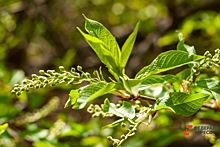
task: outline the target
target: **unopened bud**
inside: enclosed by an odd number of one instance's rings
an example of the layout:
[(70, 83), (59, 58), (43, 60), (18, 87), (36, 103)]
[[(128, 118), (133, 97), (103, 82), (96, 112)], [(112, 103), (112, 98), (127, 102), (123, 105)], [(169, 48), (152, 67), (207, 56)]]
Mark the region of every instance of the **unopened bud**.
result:
[(39, 84), (36, 84), (35, 87), (36, 89), (40, 88)]
[(26, 88), (25, 91), (28, 92), (29, 92), (29, 88)]
[(11, 91), (12, 94), (16, 94), (16, 91), (14, 90)]
[(78, 71), (82, 71), (82, 67), (78, 65), (77, 68)]
[(55, 71), (56, 70), (47, 70), (47, 73), (51, 75), (54, 75)]
[(32, 84), (31, 82), (29, 85), (30, 88), (33, 88), (34, 86), (33, 82)]
[(51, 82), (51, 86), (55, 86), (57, 84), (53, 82), (52, 84)]
[(16, 92), (16, 95), (19, 96), (21, 95), (21, 92)]
[(112, 141), (113, 140), (112, 136), (109, 136), (106, 138), (110, 141)]
[(41, 75), (45, 75), (45, 71), (44, 70), (40, 70), (39, 72)]
[(215, 54), (220, 54), (220, 49), (216, 49), (215, 52)]
[(75, 68), (72, 67), (71, 70), (71, 72), (75, 72)]
[(32, 74), (32, 79), (38, 79), (38, 76), (36, 74)]
[(114, 147), (117, 147), (118, 145), (117, 141), (116, 143), (115, 141), (113, 144)]
[(26, 79), (22, 81), (23, 84), (27, 84), (28, 83)]
[(12, 89), (16, 92), (20, 90), (18, 87), (14, 87), (16, 88)]
[(126, 125), (123, 121), (121, 124), (122, 129), (123, 128), (127, 127), (126, 126)]
[(210, 52), (208, 51), (207, 50), (204, 54), (205, 57), (209, 57), (210, 58), (212, 56)]
[(64, 70), (66, 69), (62, 66), (59, 66), (59, 70), (62, 72), (66, 71)]
[(126, 137), (123, 133), (123, 135), (121, 135), (121, 139), (126, 139)]
[(14, 87), (19, 87), (19, 84), (15, 84)]
[(117, 109), (118, 108), (121, 107), (121, 104), (116, 104)]
[(25, 89), (24, 87), (21, 87), (20, 90), (21, 91), (23, 92)]
[(141, 103), (138, 99), (137, 101), (136, 99), (135, 104), (140, 105)]

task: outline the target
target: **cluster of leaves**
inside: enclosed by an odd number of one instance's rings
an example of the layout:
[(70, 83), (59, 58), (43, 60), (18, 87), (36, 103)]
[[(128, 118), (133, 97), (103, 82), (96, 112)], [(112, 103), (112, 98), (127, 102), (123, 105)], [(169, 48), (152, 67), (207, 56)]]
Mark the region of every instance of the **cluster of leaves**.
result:
[[(127, 133), (123, 134), (119, 139), (115, 139), (110, 136), (108, 139), (112, 141), (114, 146), (120, 147), (127, 138), (135, 134), (138, 126), (143, 123), (149, 125), (157, 111), (163, 109), (171, 109), (174, 113), (183, 115), (184, 116), (190, 116), (194, 114), (203, 106), (205, 102), (210, 102), (213, 98), (215, 102), (219, 100), (220, 90), (220, 84), (219, 77), (215, 76), (207, 78), (201, 76), (203, 71), (212, 68), (216, 68), (220, 66), (220, 50), (216, 49), (213, 57), (208, 51), (203, 55), (197, 55), (194, 47), (186, 45), (182, 36), (179, 37), (180, 41), (177, 46), (177, 50), (172, 50), (162, 53), (155, 58), (150, 64), (139, 71), (134, 78), (129, 78), (125, 73), (125, 68), (135, 42), (139, 26), (138, 22), (134, 30), (125, 42), (121, 49), (116, 41), (115, 37), (100, 23), (85, 17), (86, 21), (85, 26), (87, 33), (78, 28), (80, 32), (99, 58), (106, 66), (113, 77), (106, 79), (102, 76), (101, 69), (94, 72), (94, 77), (87, 72), (83, 72), (80, 66), (77, 67), (77, 72), (73, 67), (70, 72), (65, 70), (64, 67), (60, 67), (60, 73), (53, 70), (44, 71), (40, 71), (40, 76), (34, 74), (31, 80), (26, 80), (21, 84), (16, 84), (12, 92), (18, 95), (24, 91), (27, 91), (31, 88), (42, 88), (49, 84), (53, 86), (57, 83), (78, 84), (87, 80), (88, 84), (78, 89), (74, 89), (70, 91), (69, 98), (65, 106), (66, 107), (71, 105), (73, 109), (81, 109), (85, 107), (87, 103), (106, 94), (110, 93), (122, 98), (123, 101), (117, 104), (111, 102), (107, 98), (102, 106), (95, 105), (91, 104), (87, 111), (95, 114), (92, 116), (97, 116), (101, 115), (105, 117), (117, 116), (119, 119), (112, 123), (104, 127), (105, 128), (121, 125), (127, 128)], [(165, 74), (161, 75), (163, 72), (180, 67), (185, 65), (185, 69), (176, 74)], [(218, 103), (214, 103), (213, 107), (218, 107)]]

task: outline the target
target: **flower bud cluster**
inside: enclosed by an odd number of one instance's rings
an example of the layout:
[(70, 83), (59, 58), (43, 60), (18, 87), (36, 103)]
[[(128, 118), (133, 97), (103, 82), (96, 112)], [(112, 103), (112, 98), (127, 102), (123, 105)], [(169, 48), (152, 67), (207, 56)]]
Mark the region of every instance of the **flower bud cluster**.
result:
[(64, 67), (62, 66), (59, 67), (60, 72), (56, 72), (55, 70), (46, 70), (48, 71), (41, 70), (39, 71), (40, 75), (32, 74), (31, 79), (26, 79), (22, 81), (22, 84), (15, 84), (13, 90), (10, 92), (13, 94), (20, 95), (23, 91), (27, 92), (32, 88), (38, 89), (39, 88), (43, 88), (47, 86), (47, 85), (54, 86), (57, 84), (64, 83), (64, 82), (68, 84), (78, 84), (84, 81), (91, 81), (93, 80), (90, 75), (90, 74), (86, 72), (86, 73), (82, 71), (82, 67), (81, 66), (77, 66), (77, 68), (78, 72), (77, 73), (75, 68), (71, 68), (71, 70), (70, 72), (66, 71)]
[(115, 139), (111, 137), (113, 136), (108, 136), (107, 138), (108, 140), (113, 142), (113, 146), (116, 147), (121, 147), (119, 146), (120, 140), (119, 139)]
[(199, 63), (195, 63), (193, 67), (192, 68), (192, 72), (196, 75), (198, 75), (199, 74), (201, 69), (207, 69), (213, 66), (213, 65), (218, 66), (220, 66), (220, 50), (218, 49), (216, 49), (215, 52), (214, 56), (208, 51), (205, 52), (204, 55), (205, 58)]
[(136, 100), (134, 106), (136, 110), (136, 111), (140, 111), (143, 106), (142, 106), (140, 101), (138, 100)]
[(200, 70), (201, 64), (199, 63), (195, 63), (191, 69), (194, 74), (197, 75), (199, 74), (201, 69)]
[(213, 57), (209, 51), (206, 51), (204, 55), (205, 57), (204, 62), (205, 62), (204, 66), (207, 68), (209, 68), (213, 65), (220, 66), (220, 51), (218, 48), (217, 50), (216, 48), (215, 53)]
[(219, 66), (220, 66), (220, 49), (216, 49), (215, 52), (215, 54), (212, 59), (213, 63)]
[(89, 113), (93, 113), (92, 117), (95, 117), (93, 118), (98, 117), (101, 115), (103, 117), (111, 117), (114, 115), (107, 112), (104, 112), (100, 106), (98, 105), (91, 104), (87, 109), (87, 110)]
[[(137, 127), (140, 126), (136, 124), (134, 125), (130, 125), (130, 126), (127, 133), (126, 134), (122, 134), (120, 137), (120, 139), (116, 139), (111, 137), (113, 136), (108, 136), (107, 138), (108, 140), (113, 142), (113, 146), (117, 147), (121, 147), (121, 145), (124, 141), (128, 139), (128, 137), (130, 137), (134, 135), (135, 135), (135, 134), (137, 130)], [(125, 124), (125, 123), (122, 122), (121, 125), (121, 127), (125, 127), (127, 126)], [(125, 125), (125, 126), (123, 126), (124, 124)]]

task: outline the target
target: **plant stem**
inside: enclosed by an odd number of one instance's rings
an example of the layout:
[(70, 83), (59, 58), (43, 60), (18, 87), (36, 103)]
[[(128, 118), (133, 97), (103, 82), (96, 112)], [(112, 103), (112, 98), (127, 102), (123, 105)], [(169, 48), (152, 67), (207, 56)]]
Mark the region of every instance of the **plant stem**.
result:
[(134, 135), (134, 134), (138, 127), (141, 123), (142, 122), (137, 122), (133, 127), (130, 131), (129, 129), (129, 132), (125, 135), (125, 139), (121, 139), (117, 146), (117, 147), (121, 147), (122, 143), (129, 137), (133, 135)]

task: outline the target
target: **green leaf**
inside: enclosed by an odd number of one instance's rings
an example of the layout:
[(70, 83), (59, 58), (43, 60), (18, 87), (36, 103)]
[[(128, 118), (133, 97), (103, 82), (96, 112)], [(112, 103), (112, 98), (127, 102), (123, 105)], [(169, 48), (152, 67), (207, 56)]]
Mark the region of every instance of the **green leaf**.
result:
[(139, 21), (136, 25), (136, 26), (134, 30), (127, 39), (122, 47), (121, 62), (121, 66), (123, 69), (126, 65), (132, 51), (136, 38), (140, 24), (140, 23)]
[[(119, 62), (120, 60), (121, 54), (120, 49), (116, 40), (114, 36), (110, 33), (108, 29), (107, 29), (100, 23), (96, 21), (89, 19), (84, 15), (85, 19), (86, 19), (85, 26), (86, 31), (92, 36), (97, 38), (103, 42), (106, 46), (108, 50), (112, 53), (112, 57), (113, 57), (115, 61)], [(119, 66), (119, 63), (118, 64)]]
[(78, 29), (82, 35), (83, 35), (87, 42), (92, 48), (95, 52), (101, 61), (102, 62), (108, 67), (109, 71), (116, 79), (117, 80), (119, 80), (119, 76), (117, 75), (121, 75), (121, 72), (120, 72), (116, 62), (117, 61), (119, 60), (115, 60), (115, 58), (109, 50), (105, 43), (101, 40), (97, 38), (90, 35), (86, 34), (78, 28)]
[(151, 64), (145, 67), (140, 71), (137, 74), (135, 78), (136, 79), (144, 79), (150, 75), (155, 74), (169, 70), (182, 66), (187, 64), (192, 63), (205, 57), (197, 55), (188, 56), (190, 55), (186, 52), (177, 50), (171, 50), (163, 53), (162, 53), (155, 58)]
[(125, 101), (123, 101), (123, 103), (121, 107), (119, 108), (118, 109), (114, 103), (110, 103), (108, 99), (106, 99), (103, 106), (103, 111), (106, 112), (113, 114), (119, 117), (126, 117), (130, 119), (133, 119), (135, 116), (135, 109), (129, 102)]
[(179, 78), (177, 76), (169, 74), (165, 75), (153, 75), (146, 78), (141, 82), (141, 86), (140, 86), (142, 90), (149, 87), (150, 86), (155, 85), (168, 83), (173, 82), (179, 81)]
[(192, 69), (188, 68), (183, 70), (177, 74), (176, 75), (180, 80), (184, 80), (188, 79), (191, 74), (191, 70)]
[(103, 107), (103, 111), (107, 113), (110, 113), (120, 117), (123, 117), (123, 114), (122, 114), (116, 110), (118, 109), (114, 103), (109, 103), (111, 102), (107, 99), (105, 99)]
[(110, 50), (109, 52), (109, 50), (104, 42), (98, 38), (95, 37), (87, 34), (83, 32), (80, 28), (77, 28), (79, 31), (81, 33), (88, 43), (92, 48), (95, 52), (101, 61), (106, 65), (111, 67), (112, 66), (112, 62), (111, 64), (112, 60), (114, 65), (115, 63), (114, 57), (112, 57), (112, 54)]
[[(73, 109), (80, 109), (84, 108), (87, 103), (88, 102), (93, 100), (101, 96), (111, 92), (115, 90), (116, 83), (108, 83), (104, 82), (101, 82), (97, 83), (93, 83), (89, 85), (83, 87), (78, 90), (79, 95), (75, 103), (74, 104)], [(76, 95), (74, 91), (74, 94), (72, 98), (70, 99), (73, 99), (75, 101), (77, 95)]]
[(123, 82), (123, 87), (124, 85), (125, 90), (131, 94), (134, 94), (132, 95), (137, 96), (138, 95), (138, 91), (140, 87), (141, 83), (141, 80), (137, 80), (133, 79), (123, 80), (125, 79), (121, 78)]
[(117, 110), (121, 113), (122, 113), (122, 114), (130, 119), (133, 119), (135, 116), (135, 107), (134, 109), (133, 105), (130, 105), (132, 104), (126, 101), (123, 101), (123, 102), (122, 106)]
[(8, 124), (6, 123), (2, 125), (0, 125), (0, 135), (5, 132), (5, 131), (8, 127)]
[[(107, 99), (109, 98), (106, 98), (103, 105), (102, 106), (103, 112), (107, 112), (105, 113), (109, 112), (109, 109), (111, 104), (109, 100)], [(115, 106), (115, 105), (114, 104), (114, 106)]]
[(190, 55), (189, 56), (195, 55), (196, 54), (196, 50), (195, 50), (194, 46), (191, 46), (184, 44), (184, 39), (183, 39), (178, 43), (177, 48), (177, 50), (186, 52)]
[(195, 85), (204, 89), (205, 90), (210, 91), (214, 98), (216, 99), (220, 99), (220, 82), (219, 80), (211, 79), (205, 79), (203, 80), (197, 81), (195, 84)]
[(202, 106), (203, 104), (207, 99), (210, 95), (202, 93), (198, 93), (189, 95), (189, 94), (181, 92), (173, 92), (171, 93), (170, 93), (168, 98), (165, 100), (163, 100), (163, 103), (174, 111), (175, 113), (180, 114), (184, 116), (190, 116), (197, 112)]
[(176, 74), (176, 77), (180, 78), (178, 79), (180, 80), (173, 83), (173, 87), (176, 92), (179, 92), (180, 90), (180, 85), (183, 81), (184, 80), (188, 80), (190, 77), (191, 73), (191, 69), (190, 68), (186, 68), (188, 69), (185, 69), (180, 72)]
[(74, 105), (77, 101), (77, 99), (79, 95), (78, 90), (71, 90), (69, 96), (70, 96), (64, 107), (65, 108), (69, 106)]

